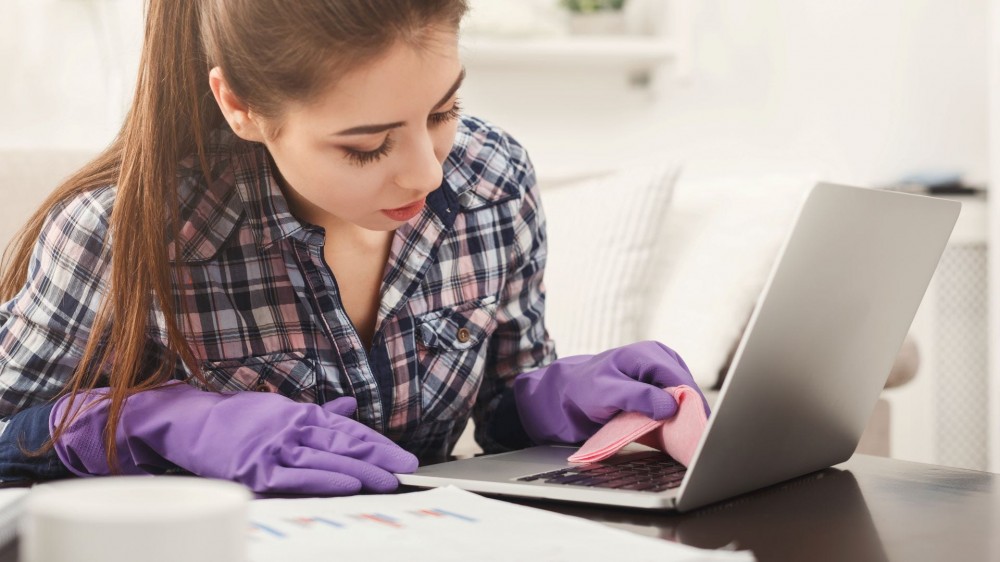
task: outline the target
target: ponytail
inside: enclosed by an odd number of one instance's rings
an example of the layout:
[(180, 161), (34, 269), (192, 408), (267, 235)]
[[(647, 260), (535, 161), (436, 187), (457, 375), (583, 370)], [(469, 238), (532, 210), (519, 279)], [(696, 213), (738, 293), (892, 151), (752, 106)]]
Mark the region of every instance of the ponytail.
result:
[[(117, 187), (110, 219), (109, 237), (112, 241), (110, 291), (97, 313), (82, 359), (64, 391), (70, 394), (70, 405), (46, 446), (34, 454), (45, 453), (66, 429), (76, 393), (94, 388), (104, 375), (111, 389), (109, 415), (104, 437), (109, 465), (116, 472), (118, 466), (115, 433), (125, 399), (132, 394), (162, 385), (173, 376), (179, 359), (200, 379), (198, 363), (178, 324), (172, 286), (182, 278), (170, 263), (169, 248), (178, 231), (177, 165), (184, 156), (196, 154), (204, 174), (210, 170), (205, 155), (206, 133), (224, 121), (208, 87), (208, 70), (200, 39), (199, 1), (190, 0), (152, 0), (148, 3), (144, 42), (134, 98), (121, 130), (107, 149), (58, 187), (18, 234), (4, 255), (4, 271), (0, 280), (0, 301), (12, 299), (26, 281), (31, 254), (47, 217), (54, 207), (87, 191), (110, 185)], [(155, 302), (163, 314), (169, 351), (153, 373), (142, 371), (149, 343), (149, 329)]]

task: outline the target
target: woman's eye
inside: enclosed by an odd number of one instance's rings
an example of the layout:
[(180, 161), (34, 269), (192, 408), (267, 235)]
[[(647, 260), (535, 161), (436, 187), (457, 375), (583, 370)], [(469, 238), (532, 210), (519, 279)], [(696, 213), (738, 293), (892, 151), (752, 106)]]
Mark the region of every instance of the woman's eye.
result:
[[(394, 143), (391, 136), (387, 136), (383, 144), (374, 150), (370, 151), (362, 151), (349, 148), (342, 148), (345, 152), (346, 157), (352, 165), (363, 166), (376, 162), (389, 153), (393, 147)], [(442, 112), (431, 114), (428, 119), (432, 125), (440, 125), (459, 118), (461, 114), (461, 107), (457, 99), (449, 110)]]
[(438, 113), (431, 114), (429, 117), (429, 121), (434, 125), (441, 124), (457, 119), (461, 113), (461, 107), (459, 101), (457, 99), (450, 110)]
[(377, 161), (389, 153), (393, 146), (393, 142), (391, 137), (387, 136), (381, 146), (371, 151), (360, 151), (348, 148), (343, 148), (346, 154), (346, 158), (353, 164), (359, 166), (364, 166)]

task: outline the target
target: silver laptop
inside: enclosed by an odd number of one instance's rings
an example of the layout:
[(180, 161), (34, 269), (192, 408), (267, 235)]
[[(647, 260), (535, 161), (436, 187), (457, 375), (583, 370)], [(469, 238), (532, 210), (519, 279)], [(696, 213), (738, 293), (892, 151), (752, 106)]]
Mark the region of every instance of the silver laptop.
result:
[(686, 470), (664, 454), (635, 444), (602, 463), (574, 464), (566, 462), (574, 447), (545, 446), (421, 467), (415, 474), (399, 475), (401, 484), (421, 487), (454, 486), (476, 492), (641, 508), (689, 510), (847, 461), (854, 451), (941, 256), (960, 212), (959, 202), (915, 195), (820, 183), (809, 192), (761, 294), (722, 387), (714, 411), (690, 465)]

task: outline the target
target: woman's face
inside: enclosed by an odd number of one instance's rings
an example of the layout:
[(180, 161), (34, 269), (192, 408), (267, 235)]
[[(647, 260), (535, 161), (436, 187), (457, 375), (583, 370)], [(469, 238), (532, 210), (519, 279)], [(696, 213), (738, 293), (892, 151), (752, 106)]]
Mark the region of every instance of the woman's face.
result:
[(390, 231), (419, 214), (426, 196), (442, 184), (442, 165), (454, 143), (458, 122), (457, 91), (465, 74), (458, 57), (457, 37), (454, 32), (432, 31), (422, 48), (399, 43), (382, 57), (346, 75), (309, 105), (293, 106), (282, 117), (280, 131), (275, 138), (261, 138), (269, 150), (283, 180), (283, 188), (293, 213), (300, 219), (329, 229), (351, 225), (377, 231)]

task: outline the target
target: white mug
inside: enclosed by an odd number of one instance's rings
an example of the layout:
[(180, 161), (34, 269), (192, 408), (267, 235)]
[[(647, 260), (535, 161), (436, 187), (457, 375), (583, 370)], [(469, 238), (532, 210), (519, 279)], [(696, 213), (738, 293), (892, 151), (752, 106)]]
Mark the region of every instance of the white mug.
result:
[(247, 562), (250, 491), (241, 485), (226, 481), (174, 476), (123, 476), (61, 481), (37, 486), (28, 494), (19, 527), (20, 535), (19, 559), (23, 562), (180, 562)]

